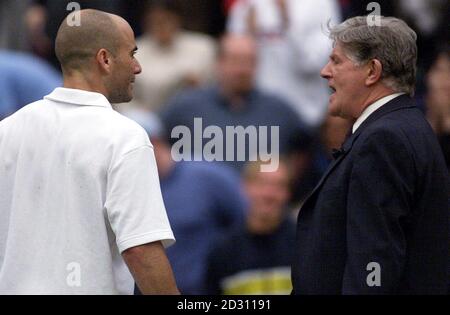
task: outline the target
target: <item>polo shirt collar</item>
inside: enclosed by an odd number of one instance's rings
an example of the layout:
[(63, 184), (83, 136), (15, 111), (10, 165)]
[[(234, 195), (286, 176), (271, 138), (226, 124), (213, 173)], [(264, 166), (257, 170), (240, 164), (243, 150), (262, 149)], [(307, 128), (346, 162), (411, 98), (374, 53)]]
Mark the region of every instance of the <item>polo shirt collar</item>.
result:
[(99, 106), (108, 108), (112, 108), (112, 106), (104, 95), (96, 92), (93, 92), (77, 89), (58, 87), (53, 92), (43, 98), (46, 99), (66, 103), (78, 105)]

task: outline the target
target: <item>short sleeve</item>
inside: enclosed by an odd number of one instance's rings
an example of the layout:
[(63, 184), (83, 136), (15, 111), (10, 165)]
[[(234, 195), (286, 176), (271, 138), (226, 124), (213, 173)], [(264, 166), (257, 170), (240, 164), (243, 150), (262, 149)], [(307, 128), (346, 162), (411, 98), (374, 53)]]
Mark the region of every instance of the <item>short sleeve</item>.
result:
[(129, 248), (161, 240), (165, 248), (172, 245), (175, 241), (168, 219), (164, 203), (162, 198), (156, 163), (152, 146), (144, 145), (126, 154), (108, 171), (106, 200), (105, 207), (110, 224), (115, 235), (120, 253)]

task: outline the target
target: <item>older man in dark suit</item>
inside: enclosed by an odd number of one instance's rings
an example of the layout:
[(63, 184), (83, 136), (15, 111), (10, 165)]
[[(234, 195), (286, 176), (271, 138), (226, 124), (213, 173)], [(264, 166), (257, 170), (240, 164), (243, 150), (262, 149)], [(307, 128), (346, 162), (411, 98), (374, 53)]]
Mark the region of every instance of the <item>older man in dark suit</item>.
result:
[(353, 127), (341, 149), (335, 151), (335, 159), (299, 212), (296, 245), (296, 256), (292, 270), (293, 294), (447, 294), (449, 277), (449, 194), (450, 180), (439, 145), (432, 130), (410, 97), (414, 91), (417, 52), (416, 35), (403, 21), (395, 18), (380, 17), (379, 21), (368, 21), (366, 17), (354, 17), (330, 29), (330, 38), (335, 42), (330, 60), (321, 73), (333, 91), (329, 102), (330, 114), (353, 120)]

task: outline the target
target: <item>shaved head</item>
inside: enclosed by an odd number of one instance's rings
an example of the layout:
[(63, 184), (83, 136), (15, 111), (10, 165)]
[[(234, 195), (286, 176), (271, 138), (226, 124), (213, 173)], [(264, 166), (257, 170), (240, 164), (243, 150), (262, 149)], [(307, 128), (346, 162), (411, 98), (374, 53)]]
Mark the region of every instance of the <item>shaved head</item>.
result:
[(78, 11), (80, 24), (76, 26), (69, 25), (68, 20), (73, 18), (74, 12), (68, 15), (59, 28), (55, 44), (55, 51), (62, 67), (64, 80), (64, 87), (102, 93), (112, 103), (119, 103), (131, 101), (133, 94), (133, 84), (135, 80), (135, 76), (141, 72), (141, 67), (135, 56), (137, 49), (133, 30), (126, 20), (119, 16), (92, 9)]
[(219, 46), (219, 56), (223, 57), (224, 55), (231, 54), (238, 52), (243, 54), (252, 55), (256, 56), (257, 52), (257, 44), (253, 37), (248, 35), (226, 34), (220, 39)]
[(246, 94), (254, 87), (254, 76), (257, 64), (257, 46), (255, 40), (251, 37), (247, 35), (240, 35), (228, 34), (222, 38), (219, 45), (218, 64), (218, 75), (222, 88), (229, 94)]
[(81, 70), (88, 65), (87, 61), (91, 58), (95, 56), (99, 49), (103, 48), (107, 50), (112, 54), (115, 55), (120, 44), (121, 38), (118, 25), (118, 20), (120, 17), (101, 11), (90, 9), (80, 10), (80, 26), (70, 26), (67, 22), (73, 12), (63, 21), (58, 31), (55, 43), (55, 52), (63, 70), (64, 71)]

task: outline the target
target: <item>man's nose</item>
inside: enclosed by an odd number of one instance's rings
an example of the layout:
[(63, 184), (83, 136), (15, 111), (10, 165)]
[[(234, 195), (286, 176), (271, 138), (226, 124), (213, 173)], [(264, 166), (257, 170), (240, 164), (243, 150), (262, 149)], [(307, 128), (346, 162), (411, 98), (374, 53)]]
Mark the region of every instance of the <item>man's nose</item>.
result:
[(137, 60), (135, 66), (134, 74), (140, 74), (142, 71), (142, 69), (140, 64)]
[(330, 65), (329, 61), (322, 69), (320, 73), (321, 77), (327, 79), (329, 79), (331, 77), (331, 73), (329, 67), (329, 63)]

